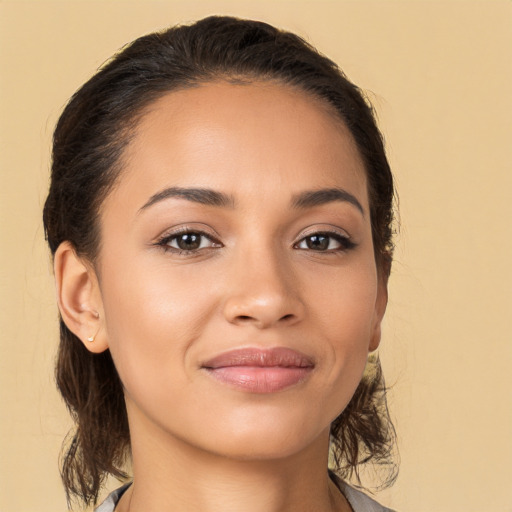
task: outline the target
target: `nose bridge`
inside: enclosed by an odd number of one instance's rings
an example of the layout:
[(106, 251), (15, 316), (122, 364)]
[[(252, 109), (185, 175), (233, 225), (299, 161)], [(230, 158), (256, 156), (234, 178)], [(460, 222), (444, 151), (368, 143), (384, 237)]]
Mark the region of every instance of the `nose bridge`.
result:
[(229, 271), (229, 282), (225, 304), (224, 312), (226, 319), (232, 323), (250, 323), (260, 328), (268, 327), (280, 322), (289, 324), (298, 321), (303, 315), (303, 306), (298, 293), (297, 284), (288, 258), (277, 245), (267, 241), (251, 248), (237, 251)]

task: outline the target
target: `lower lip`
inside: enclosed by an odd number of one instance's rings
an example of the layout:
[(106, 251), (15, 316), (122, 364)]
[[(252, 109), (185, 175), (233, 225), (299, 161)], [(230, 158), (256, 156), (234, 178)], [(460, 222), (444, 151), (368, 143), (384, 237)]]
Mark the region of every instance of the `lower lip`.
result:
[(220, 381), (231, 386), (247, 392), (258, 393), (271, 393), (279, 391), (302, 382), (308, 376), (313, 367), (263, 367), (241, 366), (229, 366), (231, 367), (206, 368), (209, 374)]

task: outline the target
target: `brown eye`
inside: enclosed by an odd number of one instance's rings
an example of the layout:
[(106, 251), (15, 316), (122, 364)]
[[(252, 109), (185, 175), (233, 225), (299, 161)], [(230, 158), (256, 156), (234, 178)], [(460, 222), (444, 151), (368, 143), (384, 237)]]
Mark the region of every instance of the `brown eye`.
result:
[(195, 233), (186, 233), (175, 237), (177, 247), (181, 250), (195, 250), (200, 248), (203, 236), (199, 234)]
[(193, 252), (214, 247), (220, 247), (221, 244), (211, 239), (211, 237), (204, 233), (200, 232), (191, 231), (189, 232), (185, 232), (168, 235), (157, 244), (168, 250), (179, 252)]
[(306, 238), (305, 239), (306, 244), (307, 248), (312, 250), (319, 251), (324, 251), (329, 249), (330, 239), (328, 236), (322, 235), (313, 235)]
[(296, 244), (296, 248), (303, 250), (309, 250), (319, 252), (335, 252), (348, 250), (354, 248), (355, 244), (346, 236), (343, 236), (337, 233), (330, 233), (327, 232), (323, 233), (316, 233), (306, 236)]

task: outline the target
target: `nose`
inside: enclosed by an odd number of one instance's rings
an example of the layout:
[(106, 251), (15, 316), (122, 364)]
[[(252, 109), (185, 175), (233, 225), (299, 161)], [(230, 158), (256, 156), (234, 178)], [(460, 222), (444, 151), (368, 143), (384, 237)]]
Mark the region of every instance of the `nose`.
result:
[(304, 316), (305, 308), (298, 292), (297, 281), (284, 261), (275, 256), (261, 255), (257, 258), (252, 258), (250, 262), (245, 257), (237, 264), (231, 267), (229, 290), (224, 305), (224, 316), (228, 322), (238, 325), (252, 325), (259, 329), (263, 329), (283, 325), (293, 325), (301, 321)]

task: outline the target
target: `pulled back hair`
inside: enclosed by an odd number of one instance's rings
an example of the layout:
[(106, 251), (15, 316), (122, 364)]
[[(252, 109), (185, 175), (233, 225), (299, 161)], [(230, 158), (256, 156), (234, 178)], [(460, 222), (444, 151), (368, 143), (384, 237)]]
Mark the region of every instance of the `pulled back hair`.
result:
[[(122, 154), (141, 116), (150, 104), (167, 93), (199, 84), (222, 80), (238, 83), (265, 80), (292, 86), (324, 101), (350, 130), (365, 165), (367, 176), (373, 242), (377, 267), (380, 279), (388, 280), (392, 261), (393, 182), (382, 139), (370, 105), (360, 90), (348, 80), (336, 65), (299, 37), (261, 22), (213, 16), (189, 25), (179, 26), (141, 37), (124, 48), (72, 96), (59, 119), (54, 133), (50, 190), (44, 207), (43, 218), (46, 237), (53, 255), (62, 242), (69, 241), (78, 255), (94, 263), (101, 246), (98, 210), (122, 171)], [(79, 497), (86, 505), (96, 503), (102, 483), (109, 474), (122, 479), (126, 476), (123, 470), (130, 448), (130, 438), (122, 385), (108, 350), (100, 354), (90, 353), (60, 318), (60, 339), (56, 368), (57, 385), (75, 422), (62, 453), (61, 472), (68, 499)], [(397, 464), (393, 460), (395, 432), (388, 413), (384, 382), (378, 358), (370, 356), (365, 374), (350, 403), (331, 425), (330, 468), (341, 477), (359, 480), (359, 470), (365, 463), (374, 462), (380, 468), (385, 468), (384, 485), (392, 482), (396, 475)]]

